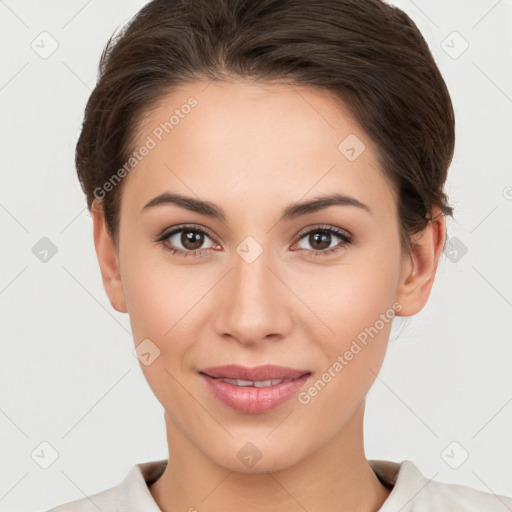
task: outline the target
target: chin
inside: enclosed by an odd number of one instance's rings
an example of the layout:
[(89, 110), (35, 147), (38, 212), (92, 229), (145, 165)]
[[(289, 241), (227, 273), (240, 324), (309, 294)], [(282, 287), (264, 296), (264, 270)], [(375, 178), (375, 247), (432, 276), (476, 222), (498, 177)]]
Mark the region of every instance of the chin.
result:
[(253, 443), (249, 441), (235, 442), (229, 446), (225, 446), (221, 453), (205, 453), (213, 462), (226, 469), (233, 472), (247, 474), (256, 474), (281, 471), (292, 466), (301, 460), (302, 456), (297, 449), (280, 442), (273, 443), (263, 439), (257, 440)]

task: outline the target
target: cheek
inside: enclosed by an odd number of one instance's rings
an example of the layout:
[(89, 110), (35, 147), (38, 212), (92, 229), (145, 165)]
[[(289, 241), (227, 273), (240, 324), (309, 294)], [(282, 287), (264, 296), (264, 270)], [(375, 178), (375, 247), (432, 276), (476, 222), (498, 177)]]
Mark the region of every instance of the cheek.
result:
[[(200, 421), (199, 412), (190, 405), (190, 397), (183, 387), (183, 374), (192, 367), (189, 363), (195, 341), (198, 337), (194, 331), (197, 327), (197, 318), (194, 314), (205, 288), (197, 281), (192, 282), (189, 275), (178, 268), (165, 263), (165, 257), (159, 262), (133, 252), (126, 260), (125, 272), (123, 283), (135, 346), (140, 346), (138, 353), (141, 369), (156, 398), (164, 405), (167, 411), (186, 411), (185, 416), (191, 421)], [(146, 364), (142, 354), (149, 351), (151, 360), (150, 364)], [(174, 421), (178, 423), (185, 420), (173, 417)]]
[[(193, 367), (192, 354), (197, 340), (201, 337), (200, 330), (204, 323), (204, 318), (199, 318), (204, 312), (205, 305), (208, 301), (207, 292), (219, 278), (205, 267), (201, 270), (190, 267), (174, 265), (162, 254), (157, 258), (133, 250), (125, 259), (124, 272), (122, 276), (124, 292), (135, 346), (148, 339), (157, 347), (155, 351), (159, 352), (157, 362), (163, 376), (157, 376), (153, 368), (142, 366), (148, 380), (155, 379), (169, 379), (166, 369), (172, 374), (188, 371)], [(154, 254), (160, 252), (153, 249)]]
[(314, 403), (321, 408), (320, 404), (328, 408), (334, 419), (342, 411), (352, 411), (364, 397), (373, 383), (384, 359), (393, 320), (397, 311), (393, 307), (396, 295), (396, 285), (399, 273), (399, 257), (389, 250), (383, 257), (377, 248), (373, 253), (367, 253), (362, 261), (351, 263), (347, 260), (346, 265), (323, 275), (318, 274), (313, 287), (305, 276), (302, 281), (302, 292), (318, 318), (309, 323), (309, 338), (315, 341), (323, 354), (322, 363), (312, 387), (306, 388), (302, 403)]
[[(389, 288), (385, 285), (377, 286), (365, 277), (358, 280), (355, 272), (352, 276), (356, 283), (332, 294), (329, 301), (324, 301), (325, 313), (323, 319), (335, 333), (330, 333), (322, 326), (316, 328), (316, 334), (311, 334), (323, 354), (322, 363), (310, 385), (298, 397), (299, 401), (305, 408), (304, 412), (311, 422), (310, 426), (316, 431), (331, 435), (348, 419), (364, 399), (374, 382), (384, 360), (395, 311), (390, 300)], [(320, 329), (324, 335), (319, 335)]]
[(166, 258), (163, 249), (152, 247), (147, 250), (137, 249), (138, 244), (134, 243), (131, 248), (128, 239), (125, 254), (121, 269), (121, 274), (123, 289), (134, 337), (136, 343), (145, 338), (154, 338), (160, 345), (173, 336), (174, 331), (180, 327), (180, 319), (185, 317), (187, 311), (197, 299), (197, 290), (187, 277), (187, 273), (182, 271), (179, 267), (170, 263)]
[[(385, 331), (390, 326), (394, 313), (392, 306), (395, 300), (400, 266), (389, 257), (384, 262), (381, 256), (372, 257), (365, 256), (365, 261), (355, 263), (349, 262), (337, 268), (330, 268), (316, 274), (313, 283), (308, 275), (301, 276), (297, 289), (297, 295), (305, 298), (305, 302), (316, 317), (310, 324), (312, 339), (316, 339), (325, 346), (325, 353), (334, 354), (347, 349), (350, 342), (366, 329), (377, 324), (379, 331)], [(383, 315), (387, 315), (384, 326), (380, 320)]]

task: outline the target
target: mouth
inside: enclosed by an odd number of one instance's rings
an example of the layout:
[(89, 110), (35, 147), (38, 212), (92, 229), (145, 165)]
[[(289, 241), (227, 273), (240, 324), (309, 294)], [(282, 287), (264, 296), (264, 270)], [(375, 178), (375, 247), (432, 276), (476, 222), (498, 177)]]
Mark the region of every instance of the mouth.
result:
[(215, 378), (216, 380), (224, 382), (240, 387), (249, 387), (247, 386), (256, 387), (268, 387), (273, 386), (287, 382), (290, 382), (295, 379), (271, 379), (263, 381), (256, 381), (237, 379), (219, 378)]
[(311, 375), (311, 371), (294, 369), (281, 366), (267, 365), (250, 368), (237, 365), (227, 365), (202, 369), (198, 372), (207, 384), (208, 388), (220, 402), (237, 411), (247, 413), (262, 413), (272, 410), (290, 399), (303, 387)]

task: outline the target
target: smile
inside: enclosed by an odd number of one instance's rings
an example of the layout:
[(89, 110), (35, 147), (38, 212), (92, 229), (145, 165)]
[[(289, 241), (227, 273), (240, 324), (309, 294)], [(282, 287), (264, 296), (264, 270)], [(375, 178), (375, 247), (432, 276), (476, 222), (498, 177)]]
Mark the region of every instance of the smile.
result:
[(236, 386), (243, 387), (251, 386), (256, 387), (265, 387), (274, 386), (285, 382), (289, 382), (294, 379), (274, 379), (262, 381), (255, 381), (236, 379), (230, 379), (224, 378), (226, 379), (216, 379)]
[(199, 374), (206, 383), (208, 390), (221, 404), (239, 412), (252, 414), (267, 412), (276, 408), (288, 401), (299, 392), (311, 376), (311, 372), (306, 370), (298, 370), (286, 367), (271, 365), (267, 365), (250, 368), (237, 365), (225, 365), (201, 370)]

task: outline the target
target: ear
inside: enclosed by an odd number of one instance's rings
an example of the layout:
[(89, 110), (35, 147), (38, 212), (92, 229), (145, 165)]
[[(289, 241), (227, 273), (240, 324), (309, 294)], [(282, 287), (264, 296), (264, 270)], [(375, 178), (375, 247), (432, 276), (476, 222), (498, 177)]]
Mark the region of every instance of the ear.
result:
[(118, 255), (111, 237), (107, 230), (103, 207), (95, 198), (92, 205), (91, 212), (93, 223), (94, 243), (102, 277), (103, 285), (112, 306), (117, 311), (123, 313), (127, 313), (126, 304), (120, 276)]
[(446, 232), (445, 219), (444, 215), (440, 209), (436, 208), (431, 211), (431, 219), (422, 231), (412, 236), (413, 249), (412, 254), (404, 255), (399, 285), (397, 295), (397, 301), (402, 305), (402, 309), (398, 312), (396, 316), (411, 316), (421, 311), (427, 302), (430, 295), (439, 261), (444, 245)]

